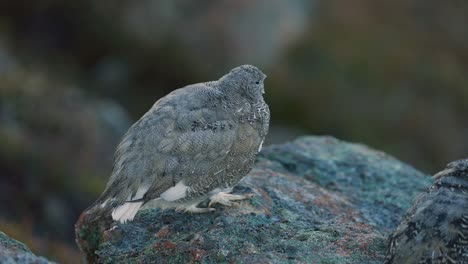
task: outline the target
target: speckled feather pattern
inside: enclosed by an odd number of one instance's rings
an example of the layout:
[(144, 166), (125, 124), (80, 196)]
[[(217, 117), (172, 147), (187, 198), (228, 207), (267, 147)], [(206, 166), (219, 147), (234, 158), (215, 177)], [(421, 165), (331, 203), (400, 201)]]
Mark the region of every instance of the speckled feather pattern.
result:
[(412, 206), (407, 212), (397, 229), (389, 236), (386, 263), (468, 263), (468, 159), (452, 162), (445, 170), (435, 175), (433, 184), (428, 190), (417, 197)]
[[(190, 85), (174, 91), (157, 101), (149, 111), (129, 129), (123, 138), (116, 151), (113, 171), (105, 190), (95, 204), (94, 208), (102, 208), (93, 213), (102, 214), (127, 202), (146, 202), (162, 197), (178, 197), (174, 200), (166, 199), (165, 204), (174, 207), (183, 204), (192, 204), (202, 201), (212, 190), (229, 188), (238, 183), (251, 169), (259, 149), (268, 131), (270, 115), (268, 106), (263, 99), (263, 82), (266, 76), (254, 66), (244, 65), (234, 69), (217, 81)], [(182, 183), (186, 193), (177, 193)], [(178, 189), (168, 190), (176, 185)]]

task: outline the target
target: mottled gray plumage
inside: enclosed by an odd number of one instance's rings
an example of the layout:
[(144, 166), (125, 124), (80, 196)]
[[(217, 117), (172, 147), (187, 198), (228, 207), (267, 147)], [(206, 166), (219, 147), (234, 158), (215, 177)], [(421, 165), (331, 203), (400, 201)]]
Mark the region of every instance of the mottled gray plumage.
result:
[(131, 127), (123, 138), (116, 151), (113, 171), (105, 190), (98, 200), (88, 211), (97, 214), (111, 213), (114, 220), (125, 221), (132, 220), (137, 211), (145, 204), (164, 208), (171, 207), (192, 212), (207, 212), (215, 209), (196, 207), (199, 203), (209, 198), (214, 202), (230, 205), (230, 201), (248, 198), (248, 196), (226, 194), (251, 170), (256, 156), (260, 149), (268, 130), (270, 116), (268, 107), (263, 98), (264, 88), (263, 83), (266, 76), (256, 67), (249, 65), (243, 65), (232, 70), (217, 81), (194, 84), (174, 91), (157, 101), (149, 111)]
[(435, 175), (433, 185), (425, 192), (417, 196), (412, 206), (407, 212), (397, 229), (391, 234), (388, 240), (388, 249), (385, 263), (468, 263), (468, 159), (450, 163), (445, 170)]

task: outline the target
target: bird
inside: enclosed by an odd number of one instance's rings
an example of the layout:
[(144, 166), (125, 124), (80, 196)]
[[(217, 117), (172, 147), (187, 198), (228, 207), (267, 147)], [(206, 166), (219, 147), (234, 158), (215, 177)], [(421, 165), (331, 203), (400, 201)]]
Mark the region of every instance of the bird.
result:
[[(144, 206), (156, 207), (165, 209), (172, 208), (176, 210), (191, 213), (202, 213), (214, 211), (213, 204), (228, 206), (236, 205), (235, 201), (251, 198), (254, 194), (231, 194), (233, 188), (251, 169), (262, 146), (269, 129), (270, 111), (263, 97), (265, 92), (264, 83), (267, 76), (257, 67), (250, 65), (242, 65), (233, 69), (216, 81), (192, 84), (175, 90), (158, 100), (136, 123), (132, 125), (122, 139), (115, 152), (113, 169), (104, 191), (95, 202), (85, 212), (96, 217), (105, 214), (110, 214), (113, 221), (124, 223), (132, 221), (139, 210)], [(209, 207), (199, 207), (200, 202), (209, 200)]]
[(398, 263), (468, 263), (468, 159), (463, 159), (451, 163), (442, 171), (433, 176), (433, 184), (427, 190), (416, 197), (412, 205), (408, 210), (396, 230), (389, 236), (388, 241), (385, 263), (389, 264)]

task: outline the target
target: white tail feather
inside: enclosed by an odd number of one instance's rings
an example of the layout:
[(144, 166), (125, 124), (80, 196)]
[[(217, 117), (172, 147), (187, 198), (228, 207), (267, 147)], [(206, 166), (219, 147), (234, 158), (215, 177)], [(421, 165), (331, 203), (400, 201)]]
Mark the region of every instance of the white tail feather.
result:
[(112, 217), (114, 221), (119, 221), (122, 223), (133, 220), (133, 219), (142, 205), (144, 203), (142, 202), (127, 202), (115, 208), (112, 212)]

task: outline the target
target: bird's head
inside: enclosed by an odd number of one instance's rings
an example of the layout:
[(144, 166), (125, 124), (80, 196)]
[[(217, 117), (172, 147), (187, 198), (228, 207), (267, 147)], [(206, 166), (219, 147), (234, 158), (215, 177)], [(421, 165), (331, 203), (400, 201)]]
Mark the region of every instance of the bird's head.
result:
[(265, 92), (264, 87), (264, 81), (267, 76), (260, 70), (256, 67), (251, 65), (243, 65), (233, 69), (227, 74), (220, 79), (221, 87), (225, 89), (234, 90), (238, 91), (242, 95), (247, 97), (252, 100), (256, 101), (262, 98), (262, 94), (266, 93)]

